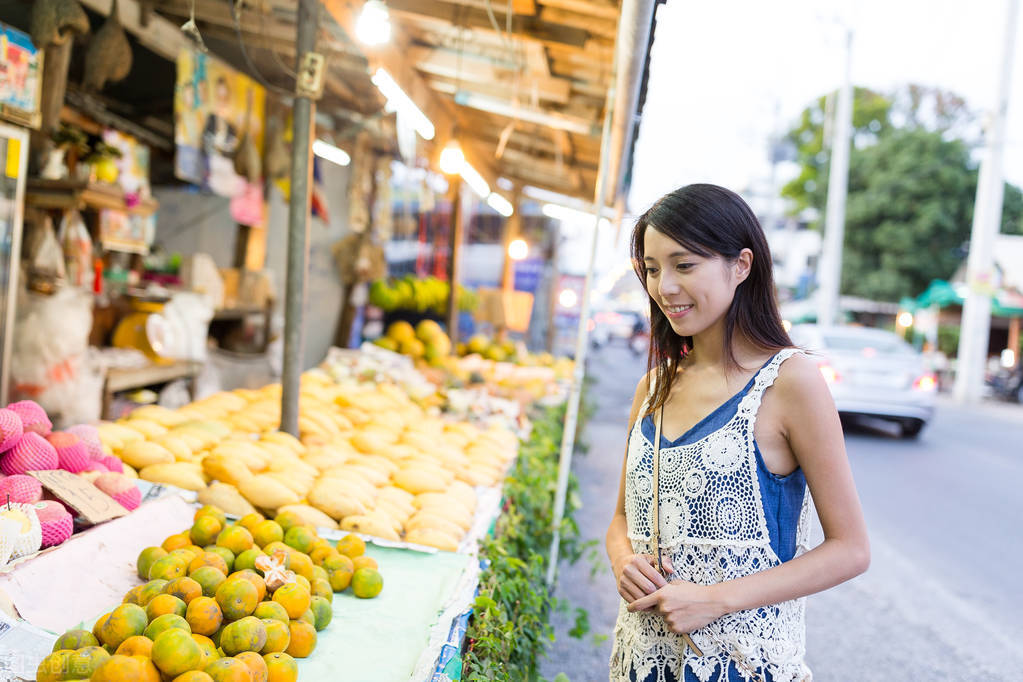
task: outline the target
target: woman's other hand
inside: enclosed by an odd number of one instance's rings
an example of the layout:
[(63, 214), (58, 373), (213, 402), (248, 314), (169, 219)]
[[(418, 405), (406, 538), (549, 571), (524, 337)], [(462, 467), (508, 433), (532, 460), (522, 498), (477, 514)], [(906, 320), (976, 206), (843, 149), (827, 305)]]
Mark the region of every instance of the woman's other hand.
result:
[(653, 592), (631, 602), (628, 606), (629, 611), (654, 611), (663, 618), (668, 628), (677, 634), (688, 634), (719, 618), (728, 612), (724, 602), (718, 598), (718, 586), (704, 586), (676, 579)]
[[(631, 603), (641, 598), (654, 593), (668, 584), (665, 578), (658, 571), (655, 557), (648, 554), (629, 554), (623, 556), (612, 565), (619, 593), (627, 602)], [(670, 574), (674, 570), (668, 557), (662, 559), (664, 569)]]

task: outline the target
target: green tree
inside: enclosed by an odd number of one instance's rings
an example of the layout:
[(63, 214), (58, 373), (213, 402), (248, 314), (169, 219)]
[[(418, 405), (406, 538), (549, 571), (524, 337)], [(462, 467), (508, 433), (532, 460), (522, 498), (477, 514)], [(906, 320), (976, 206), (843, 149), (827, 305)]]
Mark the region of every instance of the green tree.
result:
[[(801, 167), (799, 175), (782, 188), (782, 195), (792, 200), (796, 214), (808, 208), (814, 208), (823, 213), (826, 198), (828, 167), (830, 156), (828, 145), (830, 134), (827, 123), (831, 113), (829, 103), (833, 106), (836, 98), (833, 92), (830, 96), (821, 96), (803, 111), (797, 124), (785, 137), (795, 148), (796, 161)], [(853, 130), (854, 148), (866, 146), (875, 141), (879, 135), (891, 128), (890, 116), (893, 102), (887, 97), (867, 88), (855, 87), (854, 91), (853, 112)]]
[[(884, 95), (865, 88), (854, 88), (853, 133), (843, 255), (842, 292), (888, 301), (919, 294), (933, 278), (950, 278), (966, 256), (978, 178), (973, 152), (980, 137), (979, 123), (960, 96), (938, 88), (910, 83)], [(822, 229), (830, 159), (828, 121), (830, 113), (827, 97), (820, 97), (807, 107), (785, 138), (794, 146), (801, 173), (781, 190), (783, 195), (791, 200), (796, 214), (808, 208), (817, 209), (819, 217), (812, 226)], [(1023, 234), (1023, 192), (1006, 184), (1003, 207), (1002, 233)]]
[[(970, 234), (977, 183), (977, 171), (966, 142), (948, 139), (944, 133), (915, 126), (900, 130), (892, 130), (880, 136), (877, 143), (851, 154), (842, 279), (842, 293), (889, 301), (920, 294), (934, 278), (949, 279), (962, 261)], [(1001, 231), (1020, 234), (1023, 215), (1023, 195), (1018, 188), (1006, 185)]]

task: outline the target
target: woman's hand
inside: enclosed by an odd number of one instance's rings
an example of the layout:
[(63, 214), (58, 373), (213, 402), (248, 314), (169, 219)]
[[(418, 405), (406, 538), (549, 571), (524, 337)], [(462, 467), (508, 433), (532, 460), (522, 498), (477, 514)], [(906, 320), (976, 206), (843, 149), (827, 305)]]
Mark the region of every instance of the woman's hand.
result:
[[(612, 565), (619, 593), (626, 601), (631, 603), (653, 593), (667, 585), (667, 581), (657, 570), (655, 557), (648, 554), (628, 554), (622, 556)], [(674, 571), (668, 558), (664, 556), (662, 562), (665, 570), (670, 573)]]
[(676, 634), (688, 634), (710, 623), (728, 612), (724, 604), (717, 596), (714, 586), (704, 586), (676, 579), (653, 592), (631, 602), (628, 606), (629, 611), (654, 611), (663, 618), (668, 628)]

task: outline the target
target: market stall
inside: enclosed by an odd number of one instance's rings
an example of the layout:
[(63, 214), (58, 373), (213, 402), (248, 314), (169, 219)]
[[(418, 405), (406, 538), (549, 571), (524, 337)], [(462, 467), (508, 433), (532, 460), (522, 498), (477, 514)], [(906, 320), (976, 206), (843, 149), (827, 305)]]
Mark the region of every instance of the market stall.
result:
[[(458, 679), (463, 661), (476, 671), (499, 666), (504, 676), (528, 675), (541, 648), (552, 596), (540, 587), (552, 540), (572, 552), (570, 477), (563, 462), (557, 505), (552, 498), (566, 402), (573, 429), (582, 375), (570, 361), (524, 348), (533, 299), (515, 292), (509, 257), (521, 229), (523, 197), (603, 208), (620, 200), (634, 103), (608, 98), (614, 73), (636, 57), (616, 52), (618, 8), (600, 3), (518, 3), (500, 10), (505, 26), (465, 5), (451, 17), (414, 3), (391, 2), (390, 42), (372, 45), (364, 27), (383, 3), (283, 2), (256, 7), (241, 2), (42, 1), (9, 9), (8, 60), (27, 70), (25, 131), (12, 131), (7, 154), (9, 259), (4, 317), (4, 385), (17, 401), (0, 412), (0, 482), (12, 497), (0, 517), (11, 551), (0, 577), (6, 635), (0, 626), (0, 665), (26, 679), (147, 679), (153, 676), (244, 680), (234, 658), (281, 679)], [(359, 345), (353, 321), (368, 311), (365, 288), (389, 274), (380, 253), (394, 231), (391, 173), (396, 159), (418, 174), (420, 245), (429, 247), (434, 281), (411, 277), (412, 308), (392, 310), (376, 343), (353, 349), (310, 348), (307, 330), (327, 328), (341, 346)], [(461, 286), (462, 247), (481, 212), (500, 232), (504, 269), (496, 290), (473, 293)], [(208, 383), (208, 346), (268, 359), (275, 336), (284, 343), (281, 380), (252, 374), (232, 390)], [(278, 590), (302, 596), (283, 620), (290, 644), (266, 644), (280, 627), (251, 623), (261, 601), (279, 601)], [(307, 289), (324, 279), (323, 263), (339, 272), (340, 298)], [(261, 598), (240, 611), (206, 579)], [(460, 335), (460, 314), (471, 310), (493, 336)], [(187, 612), (213, 600), (222, 622), (216, 628)], [(310, 228), (311, 213), (337, 239), (327, 253)], [(498, 593), (516, 580), (532, 597), (510, 601)], [(28, 212), (25, 249), (18, 249), (22, 209)], [(23, 282), (16, 280), (18, 250), (25, 251)], [(278, 528), (282, 537), (258, 537), (258, 528)], [(179, 254), (156, 248), (171, 237)], [(324, 300), (342, 303), (325, 319)], [(512, 622), (516, 638), (494, 634)], [(16, 319), (12, 303), (26, 293)]]
[[(186, 575), (205, 582), (211, 551), (227, 555), (236, 571), (283, 539), (290, 551), (310, 551), (314, 536), (300, 537), (303, 528), (343, 550), (359, 536), (383, 581), (383, 591), (369, 600), (334, 590), (331, 623), (317, 638), (317, 648), (333, 655), (300, 657), (298, 674), (319, 680), (354, 675), (354, 679), (431, 679), (436, 668), (446, 668), (466, 626), (481, 572), (476, 552), (501, 512), (501, 484), (518, 451), (518, 435), (529, 431), (521, 409), (538, 400), (563, 401), (564, 384), (544, 382), (544, 394), (523, 398), (528, 382), (511, 381), (516, 365), (491, 366), (483, 380), (481, 356), (468, 356), (453, 366), (451, 380), (466, 372), (481, 374), (474, 390), (491, 397), (466, 411), (458, 390), (429, 381), (408, 358), (370, 345), (361, 351), (334, 350), (319, 369), (304, 375), (301, 440), (273, 430), (280, 420), (272, 399), (281, 387), (218, 394), (179, 409), (143, 408), (116, 423), (100, 423), (87, 442), (99, 446), (96, 462), (122, 466), (123, 475), (100, 474), (96, 463), (76, 476), (96, 489), (87, 506), (67, 482), (57, 484), (42, 473), (60, 473), (75, 478), (66, 468), (50, 472), (30, 471), (43, 483), (46, 496), (62, 501), (76, 517), (75, 530), (47, 551), (18, 558), (0, 572), (0, 591), (12, 609), (8, 622), (30, 646), (37, 663), (64, 631), (92, 625), (133, 589)], [(191, 551), (187, 564), (168, 574), (139, 562)], [(45, 431), (45, 415), (28, 404), (7, 409), (35, 429)], [(202, 528), (195, 518), (202, 503), (230, 513), (228, 517)], [(21, 675), (30, 675), (33, 658), (20, 656), (0, 653)], [(307, 566), (291, 558), (291, 568), (313, 575), (312, 565), (331, 567), (313, 552)], [(5, 471), (12, 470), (22, 453), (17, 444), (0, 455)], [(44, 491), (36, 488), (22, 500), (29, 515)], [(70, 566), (88, 566), (77, 581), (61, 579)], [(97, 640), (115, 653), (122, 642), (108, 633)], [(70, 666), (70, 653), (49, 658), (47, 665)], [(135, 626), (145, 632), (162, 613), (151, 613)], [(227, 531), (248, 528), (240, 546)], [(125, 505), (113, 519), (101, 509)], [(59, 441), (60, 432), (49, 432), (44, 442)], [(127, 488), (123, 476), (140, 476)], [(68, 456), (55, 462), (68, 468)]]

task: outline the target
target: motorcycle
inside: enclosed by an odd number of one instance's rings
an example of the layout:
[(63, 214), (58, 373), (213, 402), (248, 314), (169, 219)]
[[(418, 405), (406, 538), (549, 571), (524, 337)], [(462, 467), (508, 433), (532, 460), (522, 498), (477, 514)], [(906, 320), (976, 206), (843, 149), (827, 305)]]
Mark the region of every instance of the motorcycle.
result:
[(1003, 369), (987, 377), (987, 383), (994, 396), (1005, 401), (1023, 403), (1023, 363), (1012, 369)]

